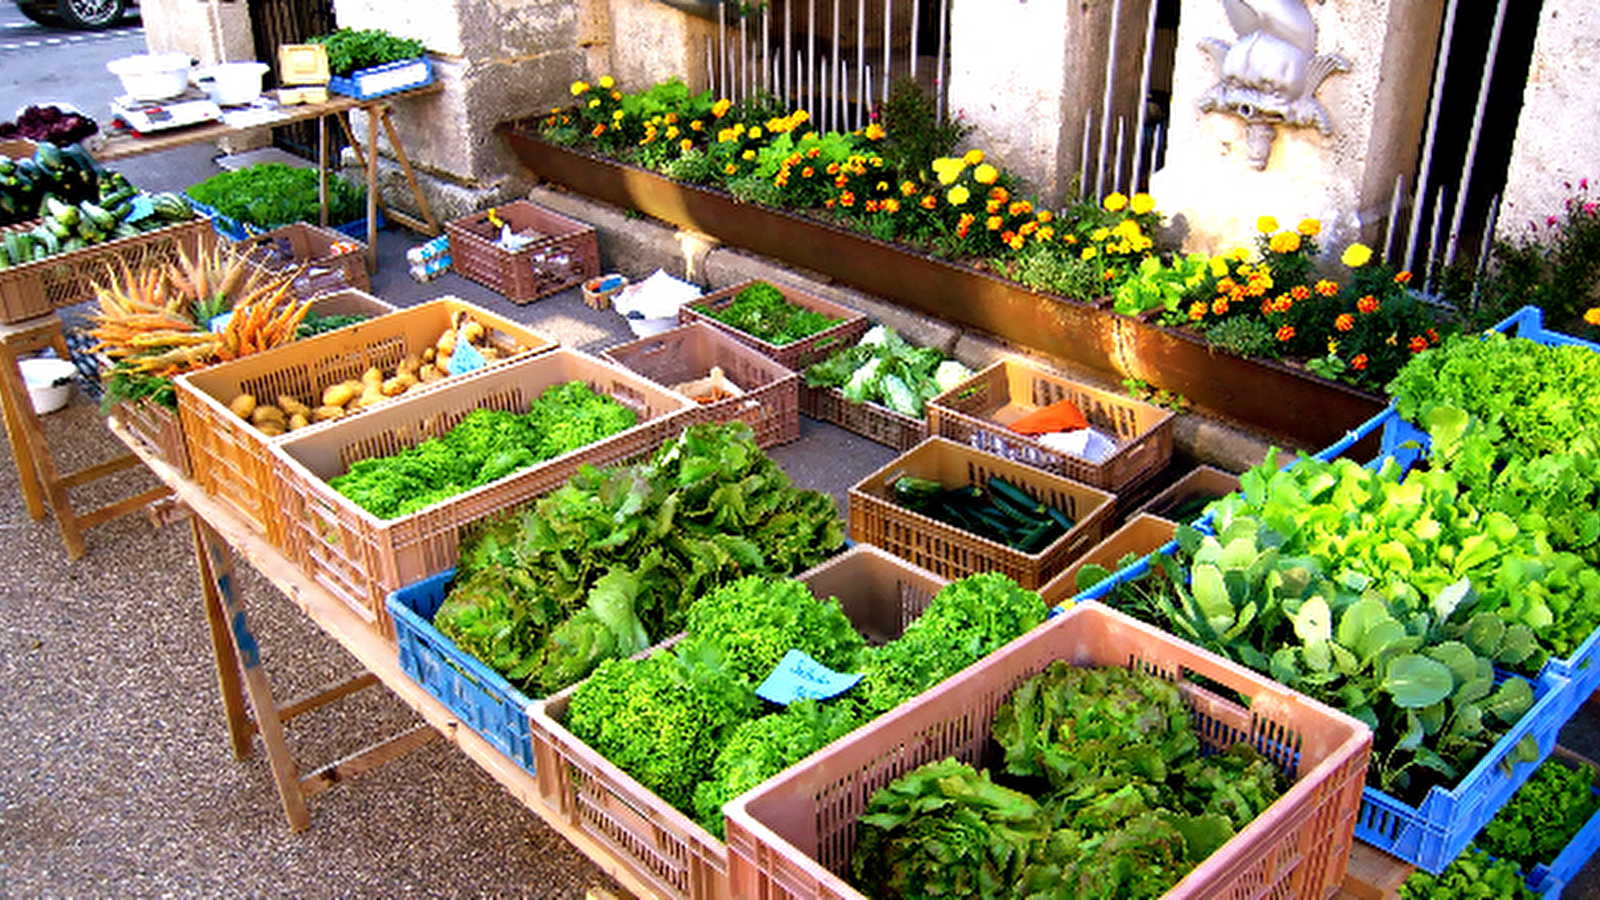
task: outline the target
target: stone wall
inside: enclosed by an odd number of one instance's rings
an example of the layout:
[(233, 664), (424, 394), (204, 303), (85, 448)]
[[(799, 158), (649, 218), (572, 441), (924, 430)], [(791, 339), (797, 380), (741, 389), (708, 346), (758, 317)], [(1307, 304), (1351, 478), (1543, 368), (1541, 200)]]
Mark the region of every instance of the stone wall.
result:
[(1549, 215), (1561, 215), (1567, 198), (1577, 192), (1581, 181), (1600, 179), (1600, 168), (1592, 145), (1580, 136), (1600, 133), (1600, 10), (1590, 0), (1544, 0), (1530, 74), (1524, 96), (1497, 232), (1502, 239), (1529, 235), (1528, 223), (1543, 223)]

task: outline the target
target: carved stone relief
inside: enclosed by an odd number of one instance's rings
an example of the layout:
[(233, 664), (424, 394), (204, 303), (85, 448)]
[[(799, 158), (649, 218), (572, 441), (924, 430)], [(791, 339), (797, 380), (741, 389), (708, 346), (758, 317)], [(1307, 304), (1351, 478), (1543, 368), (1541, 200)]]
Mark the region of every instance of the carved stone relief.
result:
[(1314, 95), (1324, 80), (1333, 73), (1350, 71), (1351, 64), (1340, 54), (1317, 54), (1317, 27), (1303, 0), (1222, 0), (1228, 18), (1239, 38), (1231, 44), (1217, 38), (1206, 38), (1199, 46), (1212, 57), (1220, 78), (1200, 99), (1201, 112), (1225, 112), (1245, 121), (1247, 149), (1252, 166), (1259, 170), (1266, 167), (1279, 126), (1315, 126), (1325, 136), (1333, 134), (1333, 119)]

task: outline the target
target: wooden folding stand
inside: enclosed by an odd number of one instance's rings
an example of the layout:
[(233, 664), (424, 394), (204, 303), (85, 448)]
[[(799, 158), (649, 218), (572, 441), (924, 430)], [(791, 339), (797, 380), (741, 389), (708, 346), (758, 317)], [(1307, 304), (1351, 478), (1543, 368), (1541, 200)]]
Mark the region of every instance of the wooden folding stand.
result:
[(141, 460), (131, 452), (74, 472), (62, 474), (54, 461), (41, 421), (34, 408), (19, 364), (25, 354), (53, 347), (60, 360), (70, 356), (59, 317), (52, 313), (20, 323), (0, 326), (0, 404), (27, 509), (34, 521), (44, 517), (47, 507), (57, 521), (70, 560), (80, 558), (87, 552), (83, 532), (91, 527), (138, 510), (170, 494), (163, 485), (82, 513), (75, 511), (69, 493), (70, 489), (138, 465)]

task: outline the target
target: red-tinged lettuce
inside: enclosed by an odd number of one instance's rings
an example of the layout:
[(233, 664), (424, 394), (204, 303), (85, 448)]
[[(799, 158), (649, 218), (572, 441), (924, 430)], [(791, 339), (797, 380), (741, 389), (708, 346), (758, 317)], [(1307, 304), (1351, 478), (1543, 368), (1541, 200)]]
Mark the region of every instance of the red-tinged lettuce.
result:
[(877, 898), (965, 897), (984, 898), (1012, 898), (1027, 861), (1050, 830), (1044, 811), (1033, 798), (993, 783), (988, 775), (951, 758), (915, 769), (875, 794), (859, 820), (858, 841), (851, 862), (851, 881), (867, 895)]

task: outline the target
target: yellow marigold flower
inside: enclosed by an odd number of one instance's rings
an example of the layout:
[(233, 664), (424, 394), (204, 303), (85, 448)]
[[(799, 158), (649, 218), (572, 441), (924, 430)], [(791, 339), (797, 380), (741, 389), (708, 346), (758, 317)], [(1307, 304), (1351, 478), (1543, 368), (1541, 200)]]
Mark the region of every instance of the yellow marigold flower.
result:
[(1098, 249), (1092, 246), (1082, 248), (1080, 255), (1083, 260), (1093, 260), (1098, 254)]
[(974, 173), (974, 180), (983, 185), (990, 185), (994, 184), (998, 177), (999, 172), (993, 165), (986, 163), (982, 163), (975, 168)]
[(1209, 310), (1208, 305), (1203, 301), (1197, 301), (1192, 303), (1189, 309), (1189, 318), (1194, 321), (1202, 320)]
[(1042, 224), (1047, 224), (1053, 221), (1055, 215), (1049, 210), (1040, 210), (1037, 214), (1037, 221)]
[(1241, 246), (1232, 249), (1228, 255), (1235, 261), (1240, 262), (1244, 262), (1249, 259), (1251, 254), (1249, 249)]
[(737, 167), (734, 163), (730, 162), (724, 165), (724, 170), (726, 174), (731, 175), (736, 174), (737, 170)]
[(756, 160), (757, 154), (753, 149), (746, 149), (742, 155), (742, 159), (749, 161)]
[(1125, 239), (1131, 240), (1142, 235), (1139, 224), (1135, 219), (1124, 219), (1114, 227), (1113, 233)]
[(1331, 337), (1330, 337), (1327, 343), (1327, 351), (1329, 355), (1336, 355), (1338, 351), (1339, 345), (1339, 341)]
[(1318, 220), (1311, 218), (1305, 218), (1299, 224), (1297, 229), (1300, 234), (1309, 237), (1315, 237), (1319, 235), (1321, 230), (1321, 225)]
[(693, 140), (686, 137), (681, 139), (680, 144), (680, 149), (685, 152), (686, 152), (693, 148)]
[(1113, 192), (1105, 197), (1102, 205), (1107, 211), (1114, 212), (1120, 211), (1126, 207), (1128, 203), (1127, 196), (1119, 192)]
[(1273, 234), (1269, 242), (1269, 248), (1274, 252), (1282, 254), (1296, 253), (1301, 247), (1301, 236), (1298, 232), (1290, 231), (1282, 231)]
[(1155, 202), (1153, 198), (1150, 194), (1143, 192), (1139, 192), (1132, 197), (1130, 203), (1130, 208), (1131, 212), (1137, 215), (1143, 215), (1153, 211), (1155, 207)]
[(950, 189), (946, 196), (949, 203), (953, 206), (961, 206), (965, 204), (970, 197), (970, 193), (967, 187), (963, 185), (956, 185)]
[(1326, 279), (1322, 279), (1317, 282), (1314, 289), (1317, 293), (1325, 297), (1331, 297), (1335, 295), (1339, 289), (1337, 284)]
[(618, 109), (614, 111), (612, 117), (614, 121), (620, 121), (624, 118), (625, 114), (623, 110)]
[(886, 132), (882, 125), (875, 122), (869, 124), (863, 133), (868, 140), (881, 140), (886, 136)]
[(1362, 243), (1354, 243), (1347, 247), (1341, 257), (1343, 264), (1350, 268), (1358, 268), (1367, 264), (1372, 258), (1372, 250)]
[(874, 188), (879, 192), (882, 193), (888, 192), (889, 186), (887, 182), (883, 181), (879, 181)]
[(731, 99), (724, 98), (717, 101), (713, 106), (711, 111), (713, 116), (720, 119), (731, 109), (732, 103)]
[(868, 158), (868, 163), (875, 168), (882, 168), (884, 164), (883, 159), (879, 156), (873, 156)]
[(810, 115), (808, 111), (804, 109), (798, 109), (793, 113), (791, 117), (797, 124), (806, 122), (810, 119)]
[(1103, 242), (1110, 236), (1110, 230), (1105, 227), (1100, 227), (1092, 231), (1090, 236), (1091, 240), (1098, 242)]
[(588, 108), (595, 108), (600, 106), (601, 102), (599, 98), (592, 98), (588, 103)]
[(974, 149), (968, 151), (963, 158), (963, 162), (967, 165), (976, 166), (984, 162), (985, 156), (984, 152), (979, 149)]
[(748, 131), (746, 136), (752, 140), (759, 140), (762, 136), (762, 131), (760, 127), (751, 127)]
[(1007, 244), (1014, 250), (1021, 250), (1027, 240), (1022, 234), (1015, 234)]
[(582, 80), (573, 82), (570, 89), (572, 96), (580, 96), (590, 90), (590, 85)]
[(1222, 278), (1226, 277), (1228, 273), (1228, 261), (1226, 257), (1222, 256), (1213, 256), (1210, 261), (1210, 270), (1213, 277)]
[(1256, 225), (1258, 231), (1263, 234), (1273, 234), (1279, 230), (1279, 226), (1277, 220), (1273, 217), (1269, 215), (1264, 215), (1258, 218)]
[(703, 123), (701, 120), (697, 119), (690, 122), (690, 128), (698, 133), (703, 130)]
[(1038, 230), (1037, 235), (1037, 239), (1041, 242), (1046, 242), (1052, 239), (1055, 233), (1053, 226), (1046, 225)]
[(1600, 326), (1600, 307), (1594, 307), (1585, 311), (1583, 318), (1586, 323), (1595, 326)]
[(615, 81), (610, 75), (600, 77), (598, 84), (598, 86), (602, 89), (610, 91), (615, 85)]
[(1029, 221), (1022, 224), (1017, 230), (1019, 234), (1026, 236), (1033, 233), (1038, 227), (1037, 222), (1033, 221)]
[(681, 131), (674, 125), (670, 125), (666, 130), (666, 137), (669, 139), (677, 139)]
[(986, 229), (990, 231), (996, 231), (1000, 230), (1003, 224), (1003, 218), (997, 215), (990, 215), (986, 221)]

